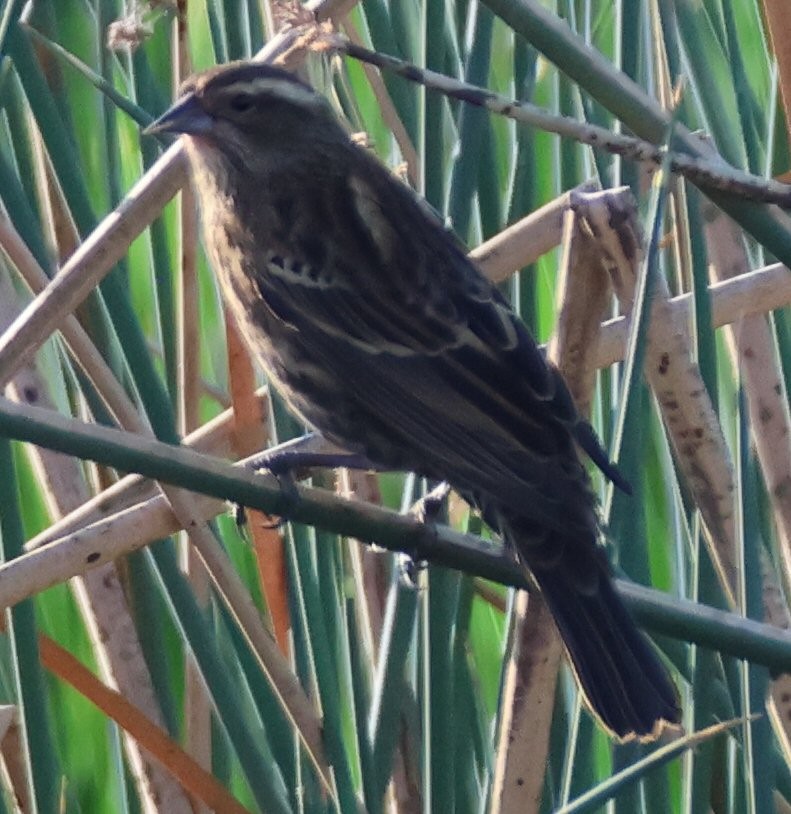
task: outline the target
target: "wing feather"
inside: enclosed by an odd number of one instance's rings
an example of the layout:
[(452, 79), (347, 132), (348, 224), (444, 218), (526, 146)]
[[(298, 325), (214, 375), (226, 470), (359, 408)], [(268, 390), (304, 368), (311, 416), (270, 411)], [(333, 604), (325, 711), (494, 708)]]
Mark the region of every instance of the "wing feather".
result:
[[(323, 190), (315, 212), (303, 204), (303, 219), (287, 224), (281, 245), (273, 245), (266, 271), (255, 280), (258, 290), (271, 311), (285, 323), (298, 327), (304, 352), (329, 373), (355, 402), (355, 409), (397, 439), (418, 472), (450, 480), (456, 487), (482, 490), (548, 527), (590, 526), (589, 501), (568, 500), (588, 485), (575, 451), (572, 430), (578, 419), (572, 401), (556, 370), (549, 366), (524, 325), (437, 222), (421, 217), (398, 221), (398, 212), (413, 212), (414, 198), (406, 187), (395, 188), (377, 163), (371, 162), (367, 176), (336, 177), (332, 211), (326, 210), (327, 192)], [(329, 249), (319, 251), (309, 239), (315, 234), (319, 214)], [(580, 518), (569, 517), (568, 505), (579, 504)], [(408, 198), (401, 207), (393, 195)]]

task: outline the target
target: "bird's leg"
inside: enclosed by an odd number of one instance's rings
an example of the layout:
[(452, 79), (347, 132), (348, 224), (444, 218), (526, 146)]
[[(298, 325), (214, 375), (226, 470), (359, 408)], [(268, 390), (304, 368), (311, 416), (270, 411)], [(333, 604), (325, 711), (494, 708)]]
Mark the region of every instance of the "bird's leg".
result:
[[(310, 469), (323, 468), (332, 469), (342, 467), (353, 469), (374, 471), (380, 469), (363, 455), (349, 452), (327, 440), (317, 433), (311, 432), (305, 435), (282, 443), (247, 459), (244, 465), (258, 472), (269, 472), (276, 477), (288, 504), (297, 501), (296, 481), (309, 477)], [(242, 507), (237, 507), (236, 514), (237, 524), (241, 524), (240, 519), (243, 515)], [(279, 518), (273, 520), (270, 527), (275, 528), (283, 524), (283, 520)]]
[[(297, 497), (294, 471), (305, 466), (303, 462), (305, 454), (313, 454), (312, 449), (321, 438), (314, 433), (309, 433), (304, 436), (293, 439), (259, 453), (247, 459), (243, 465), (257, 472), (269, 472), (274, 475), (288, 504), (294, 502)], [(237, 503), (233, 513), (238, 527), (244, 526), (246, 520), (245, 508)], [(267, 528), (279, 528), (284, 522), (282, 517), (275, 518), (263, 513), (270, 520), (265, 524)]]
[(436, 523), (440, 518), (441, 514), (446, 507), (446, 502), (451, 489), (450, 485), (446, 482), (442, 481), (412, 505), (410, 511), (420, 522), (428, 524)]
[(308, 470), (318, 468), (336, 468), (343, 467), (351, 469), (376, 471), (382, 469), (361, 454), (350, 452), (327, 440), (317, 433), (312, 432), (298, 438), (282, 443), (248, 459), (246, 465), (258, 471), (268, 471), (279, 478), (287, 474), (301, 479), (308, 476)]
[[(409, 511), (416, 519), (425, 524), (435, 524), (445, 514), (447, 499), (452, 487), (447, 482), (442, 481), (412, 505)], [(425, 568), (426, 562), (419, 558), (417, 551), (405, 552), (400, 565), (403, 577), (413, 586), (417, 586), (420, 572)]]

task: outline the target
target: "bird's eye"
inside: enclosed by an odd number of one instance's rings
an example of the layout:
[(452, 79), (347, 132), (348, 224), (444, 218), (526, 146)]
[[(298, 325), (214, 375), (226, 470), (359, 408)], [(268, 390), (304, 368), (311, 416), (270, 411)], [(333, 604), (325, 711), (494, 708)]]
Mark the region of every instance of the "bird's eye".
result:
[(251, 96), (247, 94), (236, 94), (230, 99), (229, 104), (230, 108), (236, 112), (243, 113), (248, 111), (253, 108), (254, 102)]

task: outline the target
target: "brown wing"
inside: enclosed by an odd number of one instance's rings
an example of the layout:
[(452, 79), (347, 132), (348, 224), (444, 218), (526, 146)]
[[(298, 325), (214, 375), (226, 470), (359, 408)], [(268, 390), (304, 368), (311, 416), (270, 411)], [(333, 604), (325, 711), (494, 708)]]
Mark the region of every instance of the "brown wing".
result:
[[(447, 479), (458, 488), (483, 491), (541, 523), (590, 527), (592, 508), (584, 472), (575, 454), (572, 433), (578, 419), (567, 390), (556, 371), (549, 366), (522, 322), (437, 222), (427, 216), (410, 191), (393, 180), (379, 164), (371, 161), (368, 175), (344, 174), (322, 179), (313, 199), (300, 198), (300, 220), (283, 218), (280, 236), (270, 230), (266, 237), (271, 249), (266, 272), (256, 281), (261, 295), (275, 315), (296, 327), (302, 345), (357, 403), (359, 413), (390, 434), (410, 454), (414, 469)], [(292, 213), (285, 184), (277, 208)], [(327, 184), (334, 184), (334, 194), (328, 195)]]

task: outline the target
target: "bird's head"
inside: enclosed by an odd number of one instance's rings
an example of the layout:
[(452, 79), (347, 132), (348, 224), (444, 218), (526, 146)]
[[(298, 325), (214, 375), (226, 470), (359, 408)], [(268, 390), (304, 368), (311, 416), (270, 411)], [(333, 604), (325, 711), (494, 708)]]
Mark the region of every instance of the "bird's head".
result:
[(249, 166), (250, 160), (272, 151), (283, 154), (294, 153), (301, 142), (308, 140), (317, 146), (328, 141), (339, 142), (348, 140), (325, 98), (287, 71), (261, 63), (239, 62), (216, 67), (195, 75), (182, 84), (177, 101), (158, 119), (146, 129), (146, 133), (173, 133), (190, 135), (198, 149), (217, 149)]

